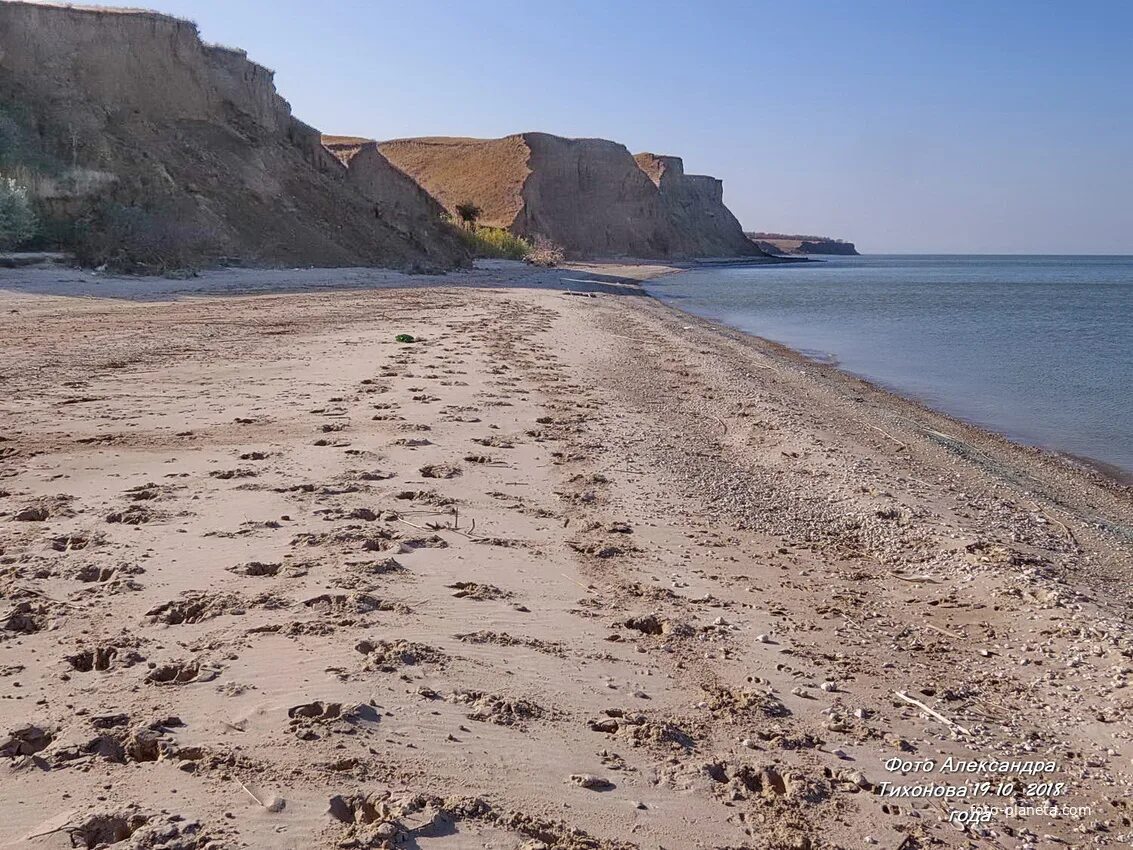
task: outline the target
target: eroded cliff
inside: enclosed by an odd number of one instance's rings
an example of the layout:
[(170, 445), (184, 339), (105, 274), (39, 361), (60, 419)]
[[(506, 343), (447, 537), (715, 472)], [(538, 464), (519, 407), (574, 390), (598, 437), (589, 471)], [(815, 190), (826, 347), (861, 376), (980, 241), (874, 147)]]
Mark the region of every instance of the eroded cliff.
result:
[(397, 181), (363, 176), (381, 169), (376, 149), (364, 155), (372, 163), (356, 171), (324, 148), (319, 132), (292, 117), (289, 104), (276, 92), (271, 71), (249, 60), (242, 51), (203, 44), (193, 23), (150, 12), (10, 2), (0, 4), (0, 94), (5, 146), (0, 152), (0, 166), (31, 186), (63, 239), (74, 238), (85, 252), (128, 255), (160, 263), (163, 254), (200, 261), (228, 257), (259, 264), (382, 265), (423, 269), (448, 267), (466, 260), (466, 252), (427, 197), (401, 186), (390, 204), (376, 194)]
[(434, 138), (401, 139), (380, 143), (379, 150), (397, 167), (411, 176), (452, 212), (458, 203), (471, 202), (483, 209), (482, 223), (505, 228), (528, 239), (548, 238), (574, 257), (609, 257), (674, 258), (761, 255), (761, 251), (744, 237), (739, 223), (723, 204), (721, 182), (713, 178), (684, 175), (680, 159), (645, 154), (635, 158), (624, 145), (601, 139), (570, 139), (543, 133), (528, 132), (498, 139)]
[(394, 166), (380, 153), (375, 142), (363, 138), (323, 135), (321, 144), (345, 167), (347, 183), (359, 194), (371, 203), (374, 217), (394, 228), (413, 244), (421, 243), (422, 250), (426, 250), (429, 245), (450, 238), (450, 228), (442, 222), (446, 216), (445, 208), (409, 176)]
[(723, 202), (723, 185), (720, 179), (703, 175), (689, 175), (684, 172), (683, 162), (680, 157), (641, 153), (635, 156), (636, 163), (658, 188), (661, 200), (675, 240), (675, 253), (684, 256), (704, 256), (717, 257), (759, 255), (764, 252), (746, 238), (740, 223)]

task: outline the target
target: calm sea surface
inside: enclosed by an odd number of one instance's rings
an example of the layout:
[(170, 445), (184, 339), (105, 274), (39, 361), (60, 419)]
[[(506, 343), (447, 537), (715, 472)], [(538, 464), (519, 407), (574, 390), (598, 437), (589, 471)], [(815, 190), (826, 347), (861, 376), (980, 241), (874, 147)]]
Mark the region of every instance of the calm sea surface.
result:
[(651, 293), (679, 308), (787, 345), (812, 356), (831, 359), (844, 369), (921, 400), (945, 412), (1027, 443), (1096, 459), (1133, 473), (1133, 257), (1073, 256), (874, 256), (835, 258), (813, 264), (693, 270), (648, 283)]

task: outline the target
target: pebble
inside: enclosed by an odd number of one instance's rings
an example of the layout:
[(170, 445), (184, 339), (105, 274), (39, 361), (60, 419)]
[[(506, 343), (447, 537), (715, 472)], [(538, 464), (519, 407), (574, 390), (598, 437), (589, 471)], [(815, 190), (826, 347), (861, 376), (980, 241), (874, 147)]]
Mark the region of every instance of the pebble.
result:
[(375, 834), (380, 838), (392, 838), (397, 834), (398, 830), (397, 825), (388, 821), (379, 825), (375, 830)]
[(592, 790), (602, 790), (612, 788), (613, 784), (604, 778), (591, 774), (572, 774), (568, 779), (569, 782), (580, 787)]
[(858, 787), (864, 790), (868, 790), (872, 787), (872, 783), (859, 771), (853, 771), (845, 776), (847, 779), (852, 782)]

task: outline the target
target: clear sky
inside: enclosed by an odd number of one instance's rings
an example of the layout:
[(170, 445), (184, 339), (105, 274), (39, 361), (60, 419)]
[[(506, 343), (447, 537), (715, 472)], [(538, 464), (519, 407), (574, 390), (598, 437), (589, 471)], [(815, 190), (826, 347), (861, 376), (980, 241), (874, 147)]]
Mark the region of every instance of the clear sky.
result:
[(1133, 253), (1133, 3), (1129, 0), (851, 0), (819, 2), (690, 2), (450, 0), (151, 0), (150, 7), (196, 20), (206, 40), (245, 48), (253, 59), (277, 70), (276, 84), (301, 119), (323, 130), (385, 138), (419, 135), (498, 136), (525, 130), (611, 138), (639, 151), (681, 155), (689, 172), (723, 177), (726, 201), (747, 229), (813, 233), (853, 239), (866, 252)]

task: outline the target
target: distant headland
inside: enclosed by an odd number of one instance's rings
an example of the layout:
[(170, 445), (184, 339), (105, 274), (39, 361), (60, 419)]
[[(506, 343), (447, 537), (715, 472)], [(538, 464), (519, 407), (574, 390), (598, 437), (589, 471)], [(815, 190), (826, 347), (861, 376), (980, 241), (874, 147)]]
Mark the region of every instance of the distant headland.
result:
[(854, 243), (840, 239), (820, 236), (763, 232), (746, 232), (745, 235), (763, 251), (770, 254), (802, 255), (813, 254), (844, 255), (859, 256)]

